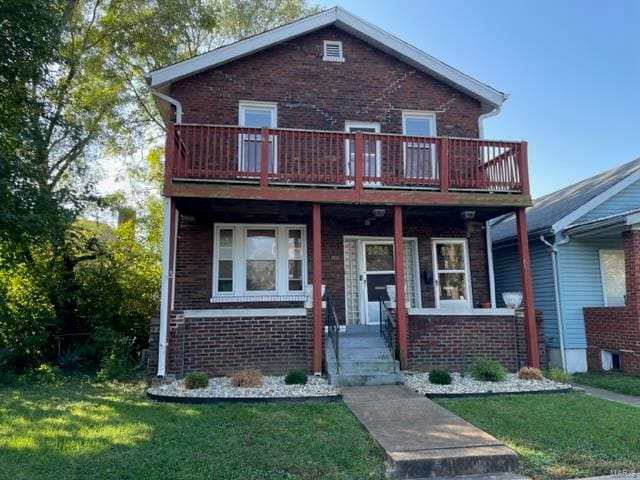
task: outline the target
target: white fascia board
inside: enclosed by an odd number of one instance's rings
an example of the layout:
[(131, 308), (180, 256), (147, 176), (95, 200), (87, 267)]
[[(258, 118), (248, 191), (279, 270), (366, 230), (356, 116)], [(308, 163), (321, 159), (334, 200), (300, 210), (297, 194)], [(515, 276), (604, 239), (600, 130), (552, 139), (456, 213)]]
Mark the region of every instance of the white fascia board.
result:
[(485, 104), (492, 110), (502, 104), (509, 96), (478, 81), (360, 18), (339, 7), (335, 7), (319, 13), (232, 44), (149, 73), (150, 84), (152, 88), (165, 84), (270, 47), (274, 45), (333, 24), (361, 39), (447, 83), (465, 91)]
[(551, 227), (552, 233), (558, 233), (586, 214), (629, 186), (640, 179), (640, 170), (635, 171), (635, 172), (623, 179), (613, 185), (608, 189), (596, 196), (589, 201), (556, 222)]
[(630, 215), (626, 217), (626, 225), (634, 227), (638, 227), (640, 224), (640, 213), (636, 213)]

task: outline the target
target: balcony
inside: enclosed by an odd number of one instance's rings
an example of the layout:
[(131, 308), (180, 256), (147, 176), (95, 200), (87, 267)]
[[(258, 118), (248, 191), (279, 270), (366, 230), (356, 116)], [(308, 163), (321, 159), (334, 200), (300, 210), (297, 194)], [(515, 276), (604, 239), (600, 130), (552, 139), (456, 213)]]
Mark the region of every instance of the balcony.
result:
[(430, 198), (436, 203), (459, 202), (461, 195), (475, 194), (481, 204), (485, 194), (492, 194), (491, 204), (501, 203), (526, 204), (530, 202), (527, 169), (527, 143), (447, 137), (420, 137), (362, 132), (349, 133), (337, 131), (326, 131), (184, 124), (169, 124), (167, 133), (165, 183), (165, 193), (169, 195), (208, 196), (222, 196), (242, 198), (263, 198), (305, 200), (310, 195), (317, 201), (371, 201), (375, 199), (410, 203), (409, 198), (418, 203)]

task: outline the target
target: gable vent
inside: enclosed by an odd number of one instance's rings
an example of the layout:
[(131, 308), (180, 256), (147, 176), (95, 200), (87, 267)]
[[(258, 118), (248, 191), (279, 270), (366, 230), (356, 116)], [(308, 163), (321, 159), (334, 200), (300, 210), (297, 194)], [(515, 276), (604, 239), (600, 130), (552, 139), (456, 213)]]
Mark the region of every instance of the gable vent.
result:
[(324, 48), (323, 61), (344, 62), (345, 60), (343, 56), (342, 46), (342, 42), (338, 41), (332, 41), (324, 40)]

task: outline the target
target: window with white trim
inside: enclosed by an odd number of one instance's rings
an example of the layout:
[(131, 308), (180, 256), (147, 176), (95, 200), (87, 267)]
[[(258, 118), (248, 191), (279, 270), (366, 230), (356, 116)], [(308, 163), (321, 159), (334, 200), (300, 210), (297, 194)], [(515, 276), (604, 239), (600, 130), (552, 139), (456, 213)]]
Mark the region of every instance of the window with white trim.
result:
[(214, 259), (213, 298), (238, 297), (264, 297), (268, 299), (304, 295), (306, 284), (306, 229), (304, 225), (283, 225), (218, 224), (214, 225)]
[(623, 250), (606, 250), (604, 249), (599, 251), (603, 296), (605, 306), (624, 306), (626, 293), (625, 274), (625, 259)]
[(342, 43), (341, 41), (325, 40), (324, 42), (323, 61), (344, 62)]
[(466, 239), (434, 239), (432, 243), (433, 247), (433, 261), (436, 308), (457, 307), (472, 307), (469, 261), (468, 247)]
[[(437, 178), (436, 153), (435, 142), (424, 139), (416, 138), (404, 143), (404, 176), (407, 178)], [(402, 118), (403, 135), (414, 137), (436, 137), (436, 118), (435, 113), (431, 112), (413, 111), (403, 111)]]

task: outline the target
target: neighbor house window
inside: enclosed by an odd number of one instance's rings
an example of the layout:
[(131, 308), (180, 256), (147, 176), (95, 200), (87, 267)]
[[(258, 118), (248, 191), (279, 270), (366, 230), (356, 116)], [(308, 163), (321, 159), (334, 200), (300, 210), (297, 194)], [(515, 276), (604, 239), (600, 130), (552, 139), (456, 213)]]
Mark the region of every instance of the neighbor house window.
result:
[(601, 250), (599, 251), (604, 303), (605, 306), (625, 306), (626, 287), (625, 282), (625, 262), (623, 250)]
[[(239, 104), (239, 125), (245, 127), (253, 127), (239, 135), (238, 148), (238, 155), (239, 163), (238, 168), (240, 172), (253, 173), (255, 177), (259, 174), (260, 170), (262, 146), (262, 134), (257, 130), (263, 127), (277, 128), (277, 104), (268, 102), (259, 102), (241, 101)], [(276, 163), (277, 153), (277, 138), (273, 135), (269, 135), (268, 164), (269, 172), (275, 172), (277, 167)]]
[(469, 259), (466, 239), (433, 239), (433, 258), (436, 307), (471, 307), (472, 303), (470, 287)]
[(413, 137), (404, 142), (404, 176), (407, 178), (419, 178), (428, 179), (437, 177), (436, 156), (435, 145), (432, 140), (424, 139), (419, 137), (436, 137), (436, 120), (435, 113), (431, 112), (409, 111), (404, 111), (402, 117), (403, 135)]
[(303, 293), (305, 288), (306, 262), (306, 232), (304, 226), (283, 225), (216, 224), (214, 228), (214, 297), (268, 296), (269, 298)]

